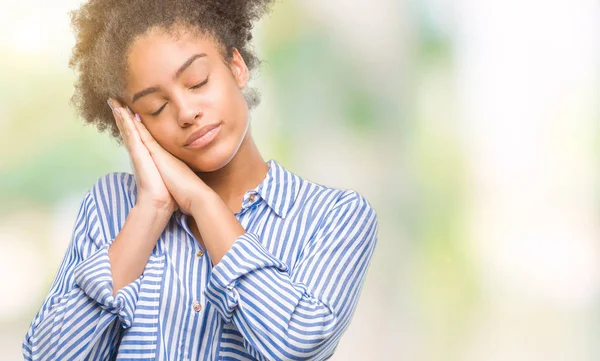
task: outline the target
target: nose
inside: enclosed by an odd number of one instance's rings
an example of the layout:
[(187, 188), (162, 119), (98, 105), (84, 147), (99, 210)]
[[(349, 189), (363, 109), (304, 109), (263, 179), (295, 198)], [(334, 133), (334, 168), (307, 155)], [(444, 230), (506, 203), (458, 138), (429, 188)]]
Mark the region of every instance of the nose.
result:
[(188, 127), (198, 121), (203, 115), (201, 108), (198, 104), (188, 97), (187, 99), (182, 97), (177, 101), (178, 113), (177, 120), (179, 125), (184, 128)]

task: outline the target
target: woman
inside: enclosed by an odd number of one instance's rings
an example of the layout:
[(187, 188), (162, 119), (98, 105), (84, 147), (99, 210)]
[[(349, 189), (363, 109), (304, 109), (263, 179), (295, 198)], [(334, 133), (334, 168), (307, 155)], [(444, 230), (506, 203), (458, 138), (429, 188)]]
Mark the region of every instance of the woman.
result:
[(135, 359), (170, 360), (324, 360), (332, 355), (353, 314), (376, 241), (377, 216), (364, 197), (354, 191), (334, 189), (302, 179), (272, 159), (265, 163), (250, 134), (249, 109), (259, 101), (255, 92), (246, 88), (251, 70), (258, 64), (249, 44), (253, 22), (266, 13), (271, 1), (204, 1), (92, 0), (72, 14), (77, 41), (70, 64), (79, 74), (73, 102), (85, 120), (107, 130), (124, 143), (131, 158), (134, 174), (114, 173), (100, 178), (84, 197), (68, 250), (45, 300), (25, 338), (22, 350), (27, 360), (84, 360)]

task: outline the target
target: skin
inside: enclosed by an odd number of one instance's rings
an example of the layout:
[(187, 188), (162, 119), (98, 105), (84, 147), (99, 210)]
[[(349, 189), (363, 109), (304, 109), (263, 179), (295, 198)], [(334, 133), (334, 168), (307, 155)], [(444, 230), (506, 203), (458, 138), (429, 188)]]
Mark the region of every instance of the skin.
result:
[[(196, 239), (208, 253), (213, 264), (217, 264), (239, 236), (246, 232), (233, 213), (240, 212), (244, 192), (256, 187), (265, 177), (268, 169), (251, 136), (247, 105), (242, 92), (248, 81), (248, 69), (238, 51), (234, 49), (232, 58), (227, 60), (223, 58), (220, 46), (211, 39), (183, 29), (176, 37), (160, 29), (152, 29), (132, 42), (128, 55), (128, 71), (125, 88), (119, 99), (110, 97), (109, 102), (131, 159), (138, 189), (138, 199), (122, 229), (109, 248), (109, 256), (113, 278), (113, 293), (138, 278), (142, 273), (158, 238), (175, 210), (179, 208), (187, 217), (189, 226)], [(215, 139), (205, 147), (194, 149), (186, 146), (186, 140), (190, 134), (205, 125), (220, 122), (221, 128)], [(147, 88), (156, 88), (154, 92), (135, 99), (134, 95)], [(179, 69), (186, 63), (190, 64), (176, 76)], [(198, 54), (203, 54), (190, 63), (188, 61)]]

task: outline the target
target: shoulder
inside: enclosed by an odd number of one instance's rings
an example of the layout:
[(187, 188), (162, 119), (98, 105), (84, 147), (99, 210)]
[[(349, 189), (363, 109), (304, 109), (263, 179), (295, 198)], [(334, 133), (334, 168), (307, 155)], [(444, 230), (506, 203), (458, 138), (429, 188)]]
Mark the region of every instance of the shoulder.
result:
[(135, 205), (137, 192), (136, 188), (135, 179), (132, 174), (115, 172), (104, 175), (96, 180), (92, 186), (88, 189), (80, 205), (75, 227), (76, 235), (85, 231), (89, 236), (81, 239), (92, 239), (98, 246), (114, 238), (122, 226), (131, 208)]
[(302, 180), (302, 185), (299, 200), (300, 207), (304, 208), (299, 218), (314, 222), (315, 233), (310, 237), (318, 239), (331, 236), (341, 244), (349, 244), (366, 249), (373, 249), (377, 242), (379, 228), (377, 215), (373, 207), (364, 195), (353, 189), (345, 189), (332, 187), (306, 180)]
[(368, 218), (372, 218), (376, 220), (376, 213), (371, 204), (364, 195), (353, 189), (348, 189), (332, 187), (318, 183), (299, 177), (301, 185), (300, 197), (301, 203), (318, 203), (330, 211), (327, 213), (340, 213), (341, 210), (345, 213), (359, 213)]
[(90, 188), (89, 193), (95, 202), (97, 207), (103, 210), (107, 213), (112, 213), (119, 210), (129, 210), (135, 205), (137, 194), (137, 186), (133, 174), (122, 172), (113, 172), (101, 176)]

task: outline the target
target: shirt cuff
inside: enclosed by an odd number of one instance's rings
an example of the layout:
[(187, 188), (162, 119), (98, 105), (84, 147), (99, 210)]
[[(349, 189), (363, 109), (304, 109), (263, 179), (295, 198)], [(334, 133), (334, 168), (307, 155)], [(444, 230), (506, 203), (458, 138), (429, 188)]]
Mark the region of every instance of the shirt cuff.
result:
[(94, 300), (104, 309), (111, 313), (116, 314), (121, 322), (123, 328), (127, 328), (131, 327), (143, 275), (134, 281), (122, 288), (113, 297), (113, 285), (112, 276), (108, 252), (109, 245), (105, 245), (92, 255), (77, 266), (74, 271), (75, 282), (88, 296)]
[(209, 280), (205, 294), (207, 298), (216, 308), (226, 323), (231, 323), (234, 311), (238, 304), (239, 300), (239, 294), (235, 288), (242, 277), (261, 269), (269, 267), (273, 267), (282, 272), (288, 272), (288, 266), (275, 257), (261, 245), (260, 241), (257, 235), (252, 233), (245, 233), (237, 238), (228, 252), (224, 255), (219, 263), (213, 267), (211, 276)]

